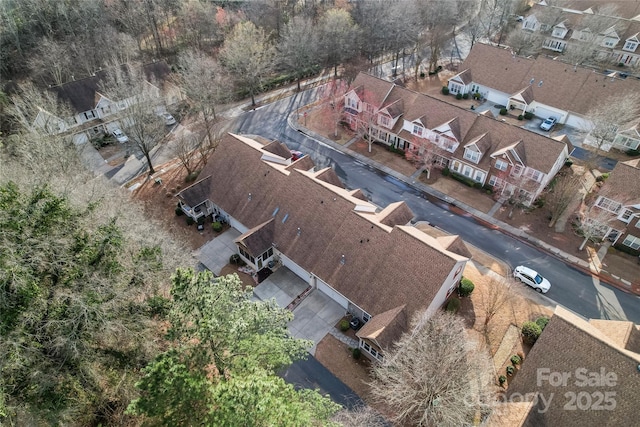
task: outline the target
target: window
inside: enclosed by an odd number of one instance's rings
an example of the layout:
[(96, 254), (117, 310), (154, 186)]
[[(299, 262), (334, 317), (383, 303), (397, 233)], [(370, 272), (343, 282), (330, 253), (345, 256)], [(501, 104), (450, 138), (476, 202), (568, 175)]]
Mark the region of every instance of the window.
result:
[(511, 175), (515, 177), (520, 177), (524, 168), (522, 165), (516, 164), (513, 168), (511, 172)]
[(631, 235), (627, 235), (622, 243), (624, 245), (630, 247), (635, 250), (639, 250), (640, 248), (640, 238)]
[(454, 160), (451, 165), (451, 170), (458, 172), (461, 166), (461, 163), (459, 162), (460, 161)]
[(565, 35), (567, 31), (566, 29), (562, 28), (554, 28), (553, 33), (552, 31), (552, 36), (555, 37), (563, 38)]
[(263, 260), (266, 260), (272, 256), (273, 256), (273, 248), (269, 248), (268, 250), (264, 252), (261, 256)]
[(241, 247), (239, 247), (239, 250), (240, 254), (252, 264), (255, 264), (255, 259), (247, 252)]
[(471, 178), (473, 173), (474, 169), (466, 165), (463, 167), (462, 174), (465, 176)]
[(628, 149), (636, 149), (640, 145), (640, 141), (637, 140), (629, 137), (619, 135), (616, 139), (616, 145), (627, 148)]
[(543, 175), (541, 172), (531, 168), (527, 168), (525, 172), (525, 176), (534, 181), (539, 182), (541, 181)]
[(495, 166), (498, 169), (502, 171), (506, 171), (508, 167), (508, 163), (500, 159), (496, 159)]
[(485, 178), (485, 174), (483, 172), (477, 171), (475, 173), (474, 180), (478, 182), (482, 183)]
[(523, 28), (527, 30), (535, 30), (536, 28), (536, 22), (533, 20), (525, 20), (523, 24)]
[(374, 109), (372, 105), (367, 103), (366, 105), (365, 103), (366, 107), (366, 111), (369, 113), (374, 113)]
[(618, 213), (619, 212), (621, 208), (621, 204), (616, 202), (612, 200), (601, 196), (598, 200), (596, 204), (599, 207), (603, 209), (614, 213)]
[(464, 158), (473, 162), (477, 164), (479, 162), (480, 158), (480, 153), (476, 151), (471, 150), (467, 148), (466, 150), (465, 148)]
[(384, 126), (389, 127), (390, 123), (389, 117), (381, 114), (379, 116), (379, 122)]
[(494, 187), (498, 187), (502, 186), (502, 184), (503, 180), (493, 175), (492, 175), (489, 180), (489, 185)]
[(630, 219), (633, 214), (633, 212), (629, 209), (625, 209), (620, 217), (620, 220), (626, 223), (629, 223)]
[(371, 317), (369, 314), (365, 313), (363, 313), (362, 318), (365, 323), (369, 321)]
[(413, 131), (412, 133), (416, 135), (421, 136), (423, 135), (424, 128), (421, 126), (414, 124), (413, 127)]
[(351, 98), (348, 98), (348, 107), (352, 109), (356, 109), (357, 111), (357, 104), (358, 104), (356, 100)]
[(633, 51), (631, 52), (635, 51), (638, 45), (638, 43), (633, 41), (627, 41), (624, 46), (622, 50)]
[(94, 110), (90, 110), (83, 113), (84, 116), (86, 120), (92, 119), (96, 117), (95, 116)]
[(603, 46), (608, 47), (613, 47), (617, 44), (617, 40), (616, 39), (606, 38), (603, 43)]

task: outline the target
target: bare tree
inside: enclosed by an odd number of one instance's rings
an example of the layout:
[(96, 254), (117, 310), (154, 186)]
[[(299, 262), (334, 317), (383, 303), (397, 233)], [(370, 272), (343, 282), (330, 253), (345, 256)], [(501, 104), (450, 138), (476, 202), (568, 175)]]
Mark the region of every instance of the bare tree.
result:
[(494, 316), (504, 309), (513, 301), (515, 296), (519, 293), (519, 287), (514, 285), (514, 281), (512, 277), (506, 277), (496, 280), (490, 280), (485, 289), (478, 293), (481, 306), (484, 313), (484, 319), (482, 327), (485, 337), (488, 332), (490, 323)]
[(212, 129), (217, 120), (216, 113), (216, 106), (230, 96), (229, 92), (225, 83), (225, 77), (217, 63), (214, 59), (200, 52), (188, 51), (179, 56), (179, 62), (180, 68), (177, 74), (177, 78), (180, 86), (184, 91), (191, 104), (193, 111), (202, 115), (205, 131), (210, 145), (215, 139), (214, 138)]
[(448, 157), (446, 150), (441, 147), (436, 143), (428, 139), (426, 136), (422, 138), (414, 136), (411, 142), (411, 147), (407, 150), (405, 150), (405, 155), (406, 159), (414, 163), (417, 168), (423, 168), (427, 174), (427, 178), (431, 178), (431, 173), (434, 167), (439, 163), (439, 159)]
[(179, 160), (188, 175), (191, 175), (195, 170), (199, 162), (199, 153), (197, 149), (198, 143), (198, 139), (194, 134), (188, 135), (183, 134), (175, 140), (173, 147), (173, 153)]
[(510, 46), (515, 54), (521, 56), (527, 56), (537, 54), (541, 50), (542, 38), (541, 33), (522, 30), (514, 30), (509, 36), (507, 40), (508, 45)]
[(333, 128), (334, 137), (338, 137), (338, 127), (340, 122), (343, 118), (344, 110), (344, 95), (348, 88), (348, 83), (341, 79), (333, 79), (322, 86), (319, 91), (320, 116), (327, 127)]
[(478, 414), (487, 415), (489, 404), (493, 399), (493, 368), (486, 350), (475, 345), (466, 335), (462, 318), (445, 312), (436, 312), (429, 320), (423, 315), (414, 320), (410, 332), (405, 333), (392, 349), (387, 350), (383, 360), (373, 368), (374, 378), (371, 389), (375, 400), (389, 407), (394, 412), (391, 420), (397, 423), (418, 426), (449, 425), (470, 425)]
[(546, 205), (550, 211), (551, 217), (548, 226), (553, 228), (559, 219), (567, 210), (584, 186), (583, 182), (584, 178), (570, 170), (558, 174), (550, 186), (546, 196)]
[(256, 106), (255, 95), (261, 88), (266, 77), (270, 75), (273, 68), (276, 51), (263, 30), (258, 28), (252, 22), (244, 22), (236, 25), (231, 33), (224, 42), (224, 46), (220, 54), (221, 63), (234, 78), (248, 91), (252, 101), (252, 106)]
[(596, 156), (603, 149), (613, 143), (616, 136), (619, 131), (624, 129), (637, 119), (640, 109), (640, 98), (635, 94), (630, 94), (623, 96), (612, 96), (602, 102), (595, 104), (586, 114), (586, 124), (582, 129), (589, 134), (586, 139), (587, 143), (596, 147)]
[(53, 40), (49, 38), (42, 38), (38, 43), (36, 50), (29, 60), (29, 65), (34, 76), (39, 76), (45, 84), (52, 85), (61, 85), (69, 80), (71, 73), (71, 58), (68, 53), (69, 47), (62, 42)]
[(356, 51), (359, 34), (359, 29), (347, 11), (343, 9), (329, 9), (322, 17), (320, 21), (320, 50), (327, 66), (334, 68), (334, 76), (337, 77), (337, 69), (339, 64), (352, 57)]
[[(426, 28), (426, 33), (424, 37), (425, 44), (430, 48), (429, 67), (429, 71), (434, 72), (438, 65), (440, 54), (445, 42), (451, 38), (455, 26), (458, 22), (458, 2), (454, 1), (444, 2), (440, 1), (431, 0), (426, 2), (418, 2), (418, 11), (422, 25)], [(418, 67), (416, 67), (415, 71), (416, 79)], [(415, 51), (419, 51), (419, 47)]]
[(387, 424), (384, 419), (369, 406), (359, 406), (352, 409), (343, 409), (333, 416), (331, 420), (341, 426), (346, 427), (361, 427), (365, 426), (370, 427), (385, 427)]
[(312, 68), (318, 65), (319, 61), (317, 48), (318, 42), (318, 37), (316, 29), (311, 20), (300, 17), (296, 17), (285, 25), (282, 37), (278, 45), (279, 59), (281, 63), (290, 74), (295, 77), (297, 84), (297, 90), (300, 91), (300, 83), (303, 76), (307, 75)]
[(578, 249), (583, 250), (588, 241), (598, 241), (606, 237), (606, 233), (609, 228), (609, 224), (613, 222), (617, 217), (611, 212), (593, 205), (588, 207), (584, 206), (582, 208), (578, 218), (579, 222), (579, 233), (583, 236), (583, 240)]

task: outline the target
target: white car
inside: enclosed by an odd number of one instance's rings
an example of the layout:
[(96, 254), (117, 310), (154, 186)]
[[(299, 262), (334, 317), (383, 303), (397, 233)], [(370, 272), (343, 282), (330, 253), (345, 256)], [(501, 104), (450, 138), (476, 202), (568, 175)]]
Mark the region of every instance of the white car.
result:
[(555, 125), (557, 121), (557, 117), (548, 117), (548, 118), (544, 120), (540, 126), (541, 130), (547, 131), (551, 130)]
[(547, 293), (549, 290), (551, 285), (550, 282), (534, 270), (524, 266), (519, 266), (514, 269), (513, 276), (517, 279), (529, 286), (533, 288), (538, 292)]
[(162, 113), (161, 116), (164, 120), (166, 125), (169, 126), (171, 126), (176, 124), (176, 121), (174, 117), (170, 114), (166, 112), (164, 113)]
[(111, 133), (116, 139), (117, 141), (121, 143), (125, 143), (129, 140), (127, 136), (124, 134), (120, 128), (115, 128), (117, 129), (112, 130)]

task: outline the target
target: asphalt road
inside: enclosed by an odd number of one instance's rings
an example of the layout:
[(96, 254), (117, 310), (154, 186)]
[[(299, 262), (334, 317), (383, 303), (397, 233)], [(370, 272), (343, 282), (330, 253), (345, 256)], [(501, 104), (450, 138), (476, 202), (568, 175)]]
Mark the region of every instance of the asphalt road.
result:
[[(315, 93), (314, 89), (281, 100), (240, 116), (231, 127), (234, 132), (259, 135), (284, 142), (292, 149), (298, 150), (310, 155), (318, 167), (332, 166), (349, 189), (360, 188), (376, 205), (383, 206), (403, 199), (414, 211), (417, 220), (426, 221), (448, 232), (459, 235), (467, 242), (504, 261), (512, 268), (522, 264), (535, 269), (548, 278), (552, 285), (547, 297), (584, 317), (619, 320), (629, 320), (640, 324), (640, 297), (633, 296), (601, 282), (587, 273), (579, 270), (537, 248), (479, 222), (465, 213), (439, 200), (429, 200), (428, 196), (398, 180), (355, 160), (347, 155), (289, 128), (287, 124), (287, 115), (314, 99)], [(525, 291), (535, 292), (529, 288)]]

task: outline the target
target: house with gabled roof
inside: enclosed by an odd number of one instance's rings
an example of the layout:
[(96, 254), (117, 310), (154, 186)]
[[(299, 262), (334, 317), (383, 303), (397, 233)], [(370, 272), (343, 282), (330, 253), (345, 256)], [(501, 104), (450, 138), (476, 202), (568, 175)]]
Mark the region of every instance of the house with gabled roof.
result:
[[(640, 81), (634, 78), (622, 78), (615, 73), (605, 74), (583, 67), (573, 66), (554, 59), (541, 56), (534, 58), (517, 56), (507, 49), (476, 43), (461, 66), (463, 71), (449, 79), (448, 86), (451, 93), (476, 94), (490, 102), (506, 106), (510, 110), (531, 113), (541, 118), (556, 117), (558, 123), (580, 129), (590, 129), (591, 124), (588, 118), (589, 110), (599, 103), (611, 102), (617, 97), (622, 97), (632, 93), (640, 93)], [(640, 142), (628, 133), (633, 131), (625, 128), (613, 142), (613, 147), (624, 150), (636, 149), (640, 146)], [(633, 129), (637, 129), (638, 124), (634, 122)], [(609, 149), (611, 145), (606, 145), (602, 149)], [(589, 143), (589, 137), (584, 142)]]
[[(73, 113), (73, 117), (56, 117), (42, 108), (34, 120), (34, 125), (50, 133), (58, 133), (65, 132), (82, 136), (81, 138), (73, 138), (78, 142), (86, 142), (87, 138), (110, 131), (112, 127), (124, 126), (113, 122), (118, 121), (119, 113), (137, 101), (135, 95), (125, 99), (112, 99), (102, 93), (101, 84), (107, 78), (107, 70), (101, 70), (88, 77), (71, 81), (59, 86), (50, 87), (50, 90), (56, 94), (59, 102), (70, 107)], [(182, 98), (181, 93), (168, 80), (170, 73), (170, 68), (163, 60), (143, 65), (142, 69), (145, 79), (145, 89), (152, 99), (160, 99), (165, 103), (173, 103)]]
[(527, 401), (533, 403), (521, 425), (526, 426), (564, 426), (568, 427), (599, 426), (623, 426), (635, 424), (640, 413), (637, 403), (637, 396), (640, 391), (640, 331), (639, 326), (627, 321), (601, 320), (585, 320), (558, 305), (553, 316), (523, 362), (509, 386), (504, 400), (508, 403)]
[(592, 208), (609, 213), (610, 217), (594, 215), (602, 224), (602, 238), (606, 237), (615, 245), (622, 245), (640, 256), (640, 158), (630, 161), (617, 163), (602, 187), (598, 191), (598, 195)]
[(425, 311), (429, 314), (443, 306), (458, 284), (470, 255), (463, 242), (455, 238), (436, 239), (409, 224), (414, 215), (403, 200), (381, 208), (368, 201), (359, 189), (350, 190), (345, 187), (331, 168), (317, 169), (308, 155), (295, 160), (284, 144), (274, 141), (264, 145), (248, 136), (226, 134), (201, 172), (202, 179), (180, 192), (178, 198), (185, 213), (195, 218), (201, 212), (228, 223), (242, 233), (235, 241), (239, 256), (256, 271), (276, 265), (284, 265), (306, 282), (313, 291), (323, 292), (364, 323), (359, 335), (362, 351), (373, 359), (381, 359), (385, 350), (408, 326), (408, 321), (415, 313)]
[(640, 64), (640, 54), (638, 34), (640, 33), (640, 8), (637, 2), (633, 2), (621, 0), (565, 0), (552, 2), (541, 1), (533, 5), (522, 22), (522, 29), (526, 31), (541, 32), (545, 35), (542, 40), (542, 48), (554, 52), (562, 53), (571, 47), (582, 47), (586, 42), (591, 47), (596, 46), (596, 59), (614, 64), (622, 64), (628, 66), (634, 66)]
[[(505, 197), (516, 195), (525, 205), (533, 202), (564, 164), (569, 155), (569, 148), (566, 141), (555, 140), (519, 127), (510, 125), (487, 115), (457, 107), (427, 95), (421, 94), (361, 72), (345, 95), (345, 121), (354, 129), (366, 129), (366, 138), (411, 153), (418, 153), (432, 145), (438, 149), (431, 162), (436, 165), (473, 180), (480, 186), (488, 186)], [(377, 95), (370, 95), (368, 87), (374, 87)], [(392, 121), (388, 112), (391, 107), (395, 113)], [(387, 93), (382, 99), (380, 93)]]

